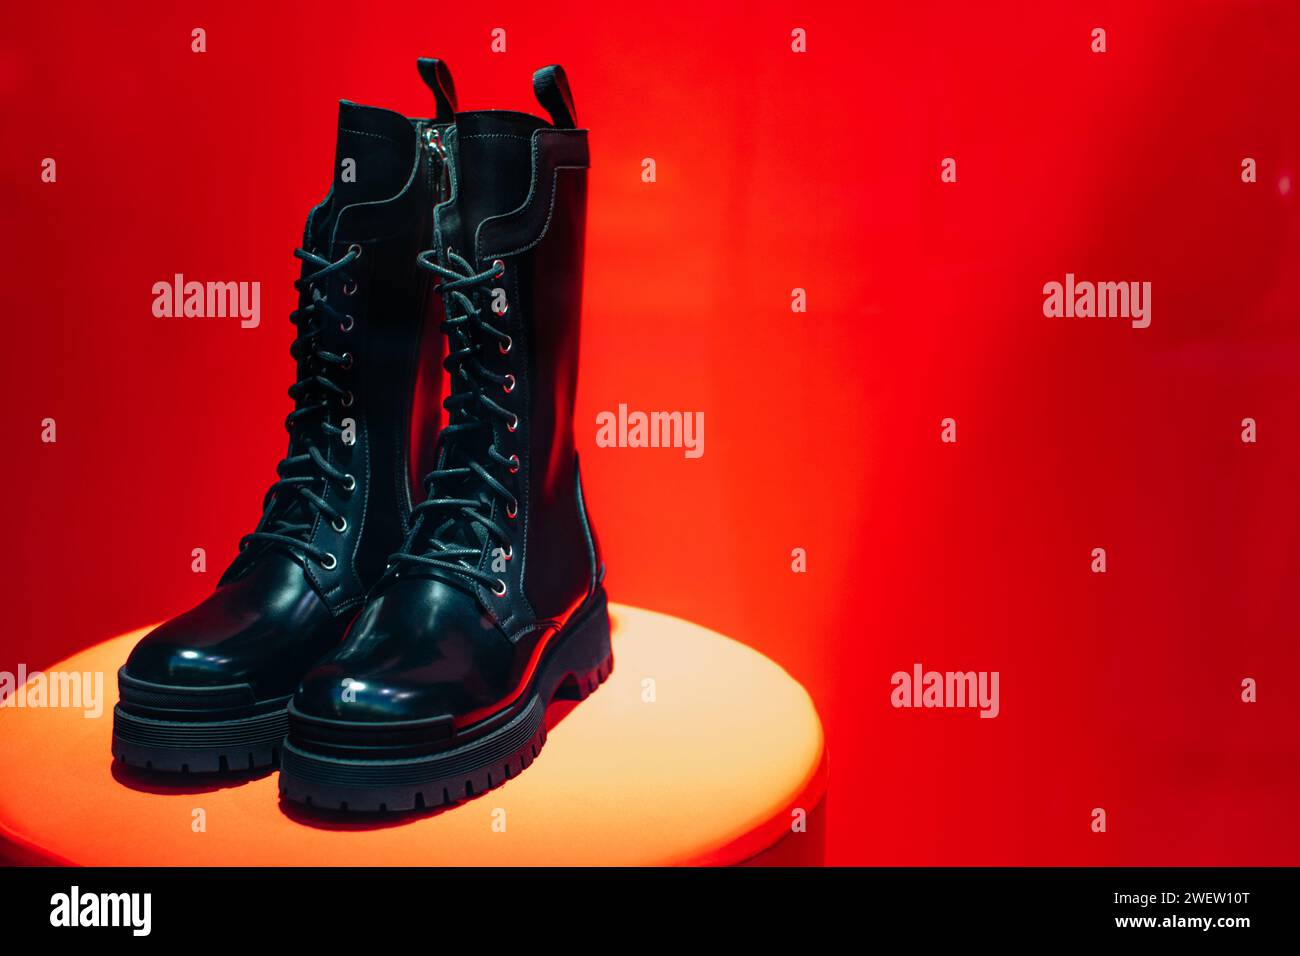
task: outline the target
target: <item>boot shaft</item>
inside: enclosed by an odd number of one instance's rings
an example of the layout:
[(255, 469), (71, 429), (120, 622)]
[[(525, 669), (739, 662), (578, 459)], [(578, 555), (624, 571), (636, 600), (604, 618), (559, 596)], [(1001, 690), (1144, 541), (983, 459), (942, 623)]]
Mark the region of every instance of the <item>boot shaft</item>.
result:
[[(535, 90), (553, 123), (522, 113), (494, 111), (459, 113), (445, 140), (450, 177), (450, 197), (434, 211), (434, 247), (440, 262), (447, 265), (453, 252), (469, 260), (476, 271), (495, 271), (479, 307), (505, 338), (479, 350), (478, 360), (503, 381), (492, 397), (515, 417), (493, 423), (493, 445), (500, 456), (518, 464), (501, 475), (516, 500), (495, 503), (493, 518), (512, 531), (509, 548), (488, 549), (482, 566), (495, 569), (506, 589), (505, 597), (479, 585), (480, 595), (500, 623), (565, 619), (593, 590), (603, 571), (582, 496), (573, 428), (580, 339), (588, 157), (587, 130), (579, 129), (562, 70), (550, 66), (535, 75)], [(513, 556), (503, 566), (502, 551)]]
[[(330, 510), (316, 513), (290, 489), (278, 491), (259, 527), (284, 527), (285, 515), (312, 523), (303, 537), (302, 569), (320, 595), (337, 612), (359, 603), (408, 529), (419, 475), (433, 467), (437, 418), (430, 420), (423, 410), (436, 407), (440, 392), (441, 304), (415, 257), (432, 242), (432, 211), (445, 190), (446, 172), (440, 151), (431, 147), (451, 120), (455, 102), (449, 74), (437, 60), (420, 60), (420, 73), (434, 93), (438, 111), (433, 118), (412, 120), (392, 111), (341, 101), (332, 187), (326, 199), (309, 213), (302, 246), (314, 259), (305, 259), (300, 280), (299, 339), (294, 343), (299, 373), (288, 455), (293, 474), (314, 474), (313, 451), (344, 479), (317, 481), (307, 486)], [(322, 261), (335, 263), (348, 259), (346, 266), (314, 282)], [(231, 567), (231, 575), (243, 573), (256, 551)]]

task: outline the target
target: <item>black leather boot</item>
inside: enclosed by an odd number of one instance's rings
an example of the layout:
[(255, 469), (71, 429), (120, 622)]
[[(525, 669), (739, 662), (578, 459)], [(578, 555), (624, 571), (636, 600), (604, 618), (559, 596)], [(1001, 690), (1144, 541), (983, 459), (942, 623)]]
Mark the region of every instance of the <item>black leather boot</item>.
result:
[(423, 413), (441, 394), (437, 363), (419, 361), (422, 345), (441, 355), (441, 305), (414, 257), (432, 241), (432, 210), (447, 182), (439, 141), (455, 110), (450, 75), (437, 60), (421, 60), (420, 72), (434, 92), (439, 112), (432, 120), (413, 120), (386, 110), (341, 102), (333, 189), (308, 216), (303, 247), (294, 254), (303, 261), (292, 351), (298, 378), (289, 391), (295, 407), (286, 420), (290, 447), (265, 498), (263, 516), (210, 596), (193, 609), (168, 621), (140, 641), (119, 673), (120, 702), (114, 711), (113, 754), (126, 764), (168, 771), (221, 771), (274, 765), (287, 727), (286, 704), (308, 668), (337, 644), (410, 527), (413, 484), (433, 460), (433, 439), (413, 446), (413, 434), (423, 440), (432, 429)]
[(290, 730), (281, 764), (280, 792), (291, 800), (332, 809), (391, 810), (434, 807), (483, 793), (527, 768), (545, 741), (545, 707), (559, 694), (583, 699), (609, 675), (612, 665), (603, 566), (583, 499), (572, 425), (577, 376), (588, 153), (586, 131), (576, 129), (572, 104), (561, 68), (549, 67), (535, 75), (534, 85), (554, 124), (514, 111), (459, 113), (445, 141), (452, 188), (450, 200), (436, 208), (433, 249), (419, 259), (438, 278), (447, 313), (448, 424), (440, 435), (437, 467), (426, 477), (427, 499), (415, 508), (412, 529), (342, 645), (309, 672), (290, 705)]

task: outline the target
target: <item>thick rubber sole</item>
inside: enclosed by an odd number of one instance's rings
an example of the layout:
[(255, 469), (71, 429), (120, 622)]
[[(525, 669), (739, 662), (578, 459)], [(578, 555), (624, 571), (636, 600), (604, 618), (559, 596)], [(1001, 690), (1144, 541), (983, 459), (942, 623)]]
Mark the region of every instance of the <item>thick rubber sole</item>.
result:
[[(155, 715), (147, 717), (117, 703), (113, 716), (112, 752), (115, 758), (129, 767), (169, 773), (230, 773), (274, 767), (278, 762), (288, 728), (287, 697), (251, 706), (209, 707), (221, 693), (231, 693), (220, 689), (192, 689), (154, 685), (118, 676), (123, 698), (129, 695), (154, 703)], [(189, 699), (205, 707), (190, 714), (176, 704)], [(167, 705), (164, 718), (155, 708)]]
[(293, 737), (292, 725), (282, 753), (279, 783), (282, 798), (316, 809), (350, 812), (389, 812), (432, 809), (462, 802), (491, 790), (523, 772), (539, 754), (547, 738), (546, 707), (556, 699), (584, 700), (611, 674), (613, 666), (609, 619), (603, 591), (594, 606), (578, 621), (557, 636), (547, 650), (530, 687), (516, 705), (517, 711), (508, 721), (479, 736), (472, 736), (438, 753), (403, 759), (370, 760), (313, 753)]

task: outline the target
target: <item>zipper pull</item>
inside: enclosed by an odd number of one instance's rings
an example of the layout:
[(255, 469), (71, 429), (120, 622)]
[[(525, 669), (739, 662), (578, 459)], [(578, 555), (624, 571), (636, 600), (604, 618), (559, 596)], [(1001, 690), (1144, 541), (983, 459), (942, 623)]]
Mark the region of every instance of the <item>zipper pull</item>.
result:
[(438, 166), (439, 178), (435, 205), (448, 198), (449, 190), (449, 170), (446, 151), (439, 129), (433, 126), (424, 128), (423, 135), (424, 142)]
[(423, 132), (425, 144), (432, 152), (442, 160), (445, 160), (445, 149), (442, 143), (440, 132), (436, 127), (431, 125), (425, 128)]

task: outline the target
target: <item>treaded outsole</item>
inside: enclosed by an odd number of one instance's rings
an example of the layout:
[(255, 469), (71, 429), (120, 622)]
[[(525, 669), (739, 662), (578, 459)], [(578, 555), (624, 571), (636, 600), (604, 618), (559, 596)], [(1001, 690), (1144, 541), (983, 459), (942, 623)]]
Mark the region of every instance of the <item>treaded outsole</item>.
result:
[[(429, 761), (356, 761), (338, 760), (302, 751), (286, 740), (281, 758), (280, 795), (295, 803), (314, 809), (355, 813), (382, 813), (430, 810), (456, 805), (493, 790), (526, 770), (540, 754), (548, 737), (544, 719), (546, 705), (531, 705), (519, 716), (530, 724), (534, 713), (541, 718), (533, 732), (506, 754), (475, 767), (471, 765), (482, 760), (482, 748), (471, 744), (443, 756), (451, 767), (460, 760), (463, 770), (437, 773), (437, 779), (405, 783), (402, 777), (430, 775)], [(612, 674), (613, 657), (585, 674), (575, 676), (553, 699), (583, 700)]]
[(283, 708), (251, 717), (224, 721), (177, 721), (148, 718), (127, 712), (119, 705), (114, 708), (114, 724), (111, 750), (114, 757), (126, 766), (160, 772), (185, 774), (230, 773), (274, 767), (279, 762), (282, 744), (288, 728), (287, 709)]
[(282, 752), (279, 785), (283, 799), (317, 810), (356, 813), (386, 813), (431, 810), (460, 803), (497, 788), (529, 767), (540, 753), (547, 739), (545, 717), (548, 704), (557, 699), (583, 700), (608, 678), (613, 668), (607, 611), (603, 603), (558, 646), (552, 660), (546, 663), (530, 700), (509, 722), (485, 736), (432, 756), (393, 760), (369, 760), (320, 755), (295, 744), (291, 730)]

